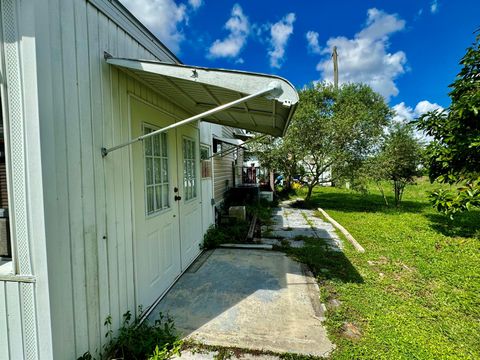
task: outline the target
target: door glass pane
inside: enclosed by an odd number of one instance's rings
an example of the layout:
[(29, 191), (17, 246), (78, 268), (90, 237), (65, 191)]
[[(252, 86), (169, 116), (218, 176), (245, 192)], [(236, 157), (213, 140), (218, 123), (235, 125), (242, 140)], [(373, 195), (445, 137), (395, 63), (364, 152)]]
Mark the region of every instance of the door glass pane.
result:
[(162, 161), (161, 179), (162, 183), (168, 183), (168, 162), (167, 158), (163, 158)]
[(154, 196), (154, 187), (150, 186), (148, 186), (147, 189), (147, 194), (146, 198), (147, 206), (147, 214), (150, 214), (155, 211)]
[(162, 186), (160, 185), (156, 186), (155, 187), (155, 209), (160, 209), (164, 208), (162, 206)]
[(153, 136), (153, 155), (157, 156), (161, 156), (161, 146), (160, 141), (161, 143), (161, 137), (159, 136)]
[(184, 180), (184, 184), (185, 200), (189, 200), (197, 196), (196, 185), (196, 144), (194, 140), (187, 138), (183, 138), (183, 156)]
[(153, 178), (153, 160), (151, 157), (147, 157), (146, 160), (146, 184), (149, 185), (153, 184), (154, 179)]
[(154, 158), (154, 180), (156, 184), (160, 184), (161, 183), (161, 179), (162, 165), (161, 166), (162, 159), (160, 158)]
[(166, 133), (162, 133), (161, 136), (162, 140), (161, 142), (162, 152), (162, 156), (165, 157), (167, 156), (167, 135)]
[[(169, 183), (168, 164), (167, 133), (162, 133), (150, 137), (144, 140), (145, 174), (146, 211), (147, 215), (157, 212), (169, 207)], [(144, 134), (147, 134), (155, 130), (144, 125)]]
[(148, 156), (152, 155), (152, 139), (151, 137), (144, 139), (145, 150), (145, 154)]

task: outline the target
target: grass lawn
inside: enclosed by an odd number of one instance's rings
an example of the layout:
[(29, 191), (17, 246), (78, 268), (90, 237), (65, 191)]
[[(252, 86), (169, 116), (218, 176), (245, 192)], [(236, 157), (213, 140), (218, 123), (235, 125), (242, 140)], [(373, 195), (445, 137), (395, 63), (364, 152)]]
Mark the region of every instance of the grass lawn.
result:
[[(480, 359), (480, 210), (460, 215), (453, 221), (435, 212), (428, 203), (426, 192), (434, 188), (425, 180), (419, 180), (417, 185), (407, 187), (402, 204), (398, 209), (394, 206), (386, 207), (379, 193), (374, 189), (367, 195), (335, 188), (315, 188), (312, 201), (315, 206), (320, 206), (345, 227), (365, 249), (366, 253), (358, 253), (346, 240), (344, 253), (336, 254), (328, 251), (317, 241), (307, 241), (307, 248), (286, 250), (293, 256), (310, 265), (316, 274), (321, 285), (322, 297), (327, 304), (327, 326), (331, 337), (337, 346), (332, 359)], [(333, 306), (332, 299), (337, 299), (342, 304), (338, 307)]]

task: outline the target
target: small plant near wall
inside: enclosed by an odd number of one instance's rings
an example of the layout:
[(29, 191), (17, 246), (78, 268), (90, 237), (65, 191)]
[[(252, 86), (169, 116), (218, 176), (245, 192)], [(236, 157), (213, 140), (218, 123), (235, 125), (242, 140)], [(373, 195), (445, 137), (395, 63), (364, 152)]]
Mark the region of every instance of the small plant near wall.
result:
[(246, 220), (242, 220), (237, 218), (228, 216), (228, 211), (227, 210), (230, 204), (224, 205), (222, 218), (217, 225), (211, 225), (208, 229), (203, 238), (203, 242), (200, 246), (201, 250), (206, 250), (213, 249), (225, 243), (239, 243), (252, 242), (252, 240), (246, 238), (252, 223), (255, 224), (254, 228), (256, 232), (260, 233), (260, 225), (267, 225), (271, 224), (272, 207), (273, 207), (279, 204), (276, 202), (271, 203), (264, 199), (260, 199), (246, 205)]
[(159, 313), (159, 319), (155, 320), (153, 324), (146, 320), (140, 323), (142, 311), (139, 307), (139, 314), (133, 320), (130, 310), (123, 315), (123, 321), (117, 336), (113, 336), (113, 331), (111, 327), (112, 321), (111, 315), (105, 319), (104, 326), (108, 329), (104, 336), (110, 340), (103, 346), (103, 352), (96, 357), (92, 356), (88, 351), (76, 360), (111, 360), (115, 359), (134, 360), (161, 360), (168, 359), (175, 355), (180, 355), (180, 350), (183, 343), (175, 329), (173, 320)]

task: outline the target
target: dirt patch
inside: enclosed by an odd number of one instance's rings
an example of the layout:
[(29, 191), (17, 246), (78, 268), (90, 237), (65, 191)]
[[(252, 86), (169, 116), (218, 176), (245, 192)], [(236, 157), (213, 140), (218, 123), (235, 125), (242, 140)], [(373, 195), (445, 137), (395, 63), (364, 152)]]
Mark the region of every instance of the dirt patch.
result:
[(362, 335), (358, 327), (352, 323), (346, 322), (342, 327), (342, 336), (352, 340), (359, 340), (362, 336)]

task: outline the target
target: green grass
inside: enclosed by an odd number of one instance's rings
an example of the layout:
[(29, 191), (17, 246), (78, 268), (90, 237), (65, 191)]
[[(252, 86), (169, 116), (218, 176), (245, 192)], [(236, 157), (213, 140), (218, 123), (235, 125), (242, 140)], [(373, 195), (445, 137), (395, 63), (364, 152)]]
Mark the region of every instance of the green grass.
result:
[[(328, 307), (326, 324), (331, 338), (338, 346), (331, 358), (341, 359), (480, 359), (480, 210), (459, 215), (452, 221), (432, 209), (427, 199), (427, 191), (435, 188), (424, 180), (419, 180), (417, 184), (406, 188), (403, 202), (400, 207), (385, 206), (381, 195), (373, 189), (366, 195), (335, 188), (316, 188), (310, 205), (320, 206), (345, 227), (365, 249), (366, 253), (359, 253), (344, 239), (345, 253), (332, 253), (319, 241), (307, 240), (305, 249), (286, 249), (291, 255), (308, 264), (316, 274), (321, 286), (322, 298), (327, 304), (334, 298), (341, 302), (340, 308)], [(344, 323), (350, 323), (360, 330), (361, 337), (353, 339), (344, 334)]]

